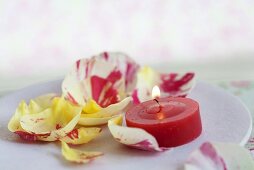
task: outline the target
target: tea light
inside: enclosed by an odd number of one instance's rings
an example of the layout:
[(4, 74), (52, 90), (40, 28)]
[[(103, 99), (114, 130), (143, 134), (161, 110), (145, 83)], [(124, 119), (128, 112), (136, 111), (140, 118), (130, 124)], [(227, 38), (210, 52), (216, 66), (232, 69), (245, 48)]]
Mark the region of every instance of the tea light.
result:
[(160, 89), (156, 85), (152, 91), (152, 95), (154, 99), (139, 104), (134, 106), (127, 111), (126, 116), (126, 123), (128, 127), (135, 127), (143, 129), (155, 137), (160, 147), (174, 147), (182, 145), (187, 143), (193, 140), (199, 136), (202, 132), (202, 128), (199, 109), (199, 104), (195, 101), (189, 98), (175, 97), (160, 98)]

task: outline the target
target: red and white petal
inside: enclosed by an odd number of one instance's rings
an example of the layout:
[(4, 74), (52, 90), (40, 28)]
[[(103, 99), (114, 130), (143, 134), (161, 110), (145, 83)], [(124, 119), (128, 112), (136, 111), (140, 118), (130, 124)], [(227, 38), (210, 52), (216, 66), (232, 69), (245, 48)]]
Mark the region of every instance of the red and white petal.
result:
[(124, 115), (120, 115), (108, 121), (108, 127), (112, 135), (115, 139), (117, 141), (127, 146), (138, 149), (142, 150), (151, 151), (162, 151), (168, 149), (166, 148), (160, 148), (156, 140), (152, 135), (148, 133), (144, 130), (139, 128), (134, 128), (122, 126), (123, 116)]
[(176, 73), (162, 74), (160, 76), (161, 82), (159, 87), (163, 93), (162, 94), (166, 96), (185, 97), (194, 86), (195, 80), (194, 82), (194, 78), (195, 74), (191, 72), (183, 74)]
[(172, 73), (167, 74), (165, 73), (160, 73), (156, 71), (149, 67), (143, 67), (139, 70), (138, 74), (138, 78), (136, 88), (133, 92), (132, 95), (135, 104), (146, 101), (152, 99), (152, 94), (151, 94), (153, 86), (159, 86), (161, 93), (161, 97), (168, 97), (172, 96), (177, 97), (185, 97), (190, 91), (193, 88), (194, 84), (194, 73), (188, 73), (184, 74)]
[(197, 150), (192, 153), (185, 164), (185, 170), (237, 170), (254, 169), (254, 162), (252, 159), (250, 152), (244, 148), (236, 144), (220, 143), (214, 143), (206, 142)]
[[(122, 78), (117, 81), (113, 83), (109, 81), (106, 79), (96, 76), (92, 76), (90, 79), (91, 95), (91, 96), (86, 95), (86, 101), (89, 101), (87, 100), (92, 99), (96, 101), (98, 105), (99, 105), (104, 108), (112, 104), (114, 104), (120, 101), (125, 97), (124, 90), (124, 85), (123, 80)], [(84, 87), (88, 87), (89, 86), (88, 84), (84, 84)]]
[(140, 66), (131, 58), (125, 54), (124, 53), (116, 52), (105, 52), (93, 57), (97, 59), (98, 60), (102, 60), (110, 63), (114, 65), (117, 69), (118, 71), (119, 69), (125, 80), (126, 92), (126, 93), (130, 93), (134, 90), (136, 83), (137, 77), (137, 73)]
[(62, 90), (65, 97), (70, 101), (75, 104), (83, 105), (90, 99), (94, 99), (97, 103), (101, 103), (102, 106), (105, 107), (110, 104), (117, 102), (118, 98), (124, 96), (125, 90), (124, 80), (120, 71), (111, 63), (100, 60), (96, 60), (94, 57), (90, 59), (82, 59), (78, 60), (71, 70), (66, 76), (62, 84)]

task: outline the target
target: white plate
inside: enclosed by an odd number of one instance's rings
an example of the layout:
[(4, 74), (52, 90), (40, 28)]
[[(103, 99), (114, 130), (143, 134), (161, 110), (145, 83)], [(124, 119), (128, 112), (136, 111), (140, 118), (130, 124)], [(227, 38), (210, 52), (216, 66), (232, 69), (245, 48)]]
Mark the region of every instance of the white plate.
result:
[(167, 151), (160, 153), (152, 153), (128, 148), (116, 142), (111, 136), (105, 127), (103, 134), (92, 142), (88, 144), (81, 146), (82, 149), (90, 150), (103, 151), (105, 155), (95, 160), (91, 163), (86, 165), (78, 165), (67, 162), (62, 158), (59, 143), (34, 143), (30, 144), (20, 140), (17, 136), (9, 132), (7, 128), (7, 123), (14, 112), (18, 102), (22, 99), (28, 100), (42, 94), (49, 92), (59, 92), (61, 81), (55, 81), (47, 83), (28, 87), (4, 97), (0, 99), (0, 170), (13, 170), (48, 169), (82, 169), (86, 168), (90, 170), (119, 170), (142, 169), (150, 170), (159, 169), (182, 169), (182, 165), (184, 161), (191, 152), (198, 147), (205, 141), (210, 141), (231, 142), (243, 145), (246, 143), (250, 135), (252, 127), (251, 118), (249, 111), (237, 98), (227, 93), (221, 89), (202, 82), (197, 83), (189, 97), (198, 101), (200, 105), (203, 128), (201, 136), (191, 143), (176, 148), (172, 151)]

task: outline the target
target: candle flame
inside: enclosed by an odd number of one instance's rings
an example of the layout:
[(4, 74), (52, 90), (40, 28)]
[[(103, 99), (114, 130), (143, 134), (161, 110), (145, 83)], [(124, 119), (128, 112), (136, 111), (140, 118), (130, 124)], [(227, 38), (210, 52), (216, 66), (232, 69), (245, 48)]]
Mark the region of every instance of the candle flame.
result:
[(157, 85), (153, 87), (152, 92), (152, 97), (153, 99), (161, 97), (160, 96), (160, 90), (158, 86)]

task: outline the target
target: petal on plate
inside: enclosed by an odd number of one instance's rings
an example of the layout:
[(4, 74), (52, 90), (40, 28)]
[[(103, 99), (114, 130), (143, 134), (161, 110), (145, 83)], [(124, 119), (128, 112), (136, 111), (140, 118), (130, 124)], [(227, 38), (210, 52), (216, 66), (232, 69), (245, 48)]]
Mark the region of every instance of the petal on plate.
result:
[(200, 148), (192, 153), (189, 157), (185, 165), (185, 170), (237, 170), (241, 170), (254, 169), (254, 162), (249, 151), (246, 149), (236, 144), (220, 143), (211, 143), (207, 142), (203, 144), (202, 144)]
[(124, 77), (125, 81), (126, 93), (131, 93), (135, 87), (136, 82), (137, 78), (137, 73), (140, 66), (131, 58), (125, 54), (118, 52), (104, 52), (96, 56), (94, 56), (94, 58), (108, 62), (114, 65), (121, 73)]
[(80, 127), (82, 128), (76, 129), (75, 129), (70, 132), (63, 138), (61, 138), (61, 141), (63, 141), (69, 144), (74, 144), (74, 145), (87, 143), (98, 136), (101, 132), (102, 130), (103, 129), (94, 127), (88, 128)]
[(38, 135), (37, 138), (38, 140), (49, 141), (54, 141), (66, 136), (68, 133), (72, 131), (77, 124), (79, 120), (81, 114), (82, 108), (77, 106), (72, 105), (68, 100), (67, 102), (64, 98), (60, 98), (56, 97), (57, 98), (54, 98), (52, 103), (53, 103), (51, 107), (43, 111), (36, 114), (28, 114), (21, 117), (20, 122), (21, 126), (26, 132)]
[(82, 151), (75, 149), (70, 148), (67, 143), (66, 143), (62, 141), (61, 144), (62, 142), (62, 154), (66, 160), (77, 163), (88, 163), (94, 159), (99, 156), (101, 156), (104, 154), (101, 152), (90, 152)]
[[(16, 133), (18, 134), (24, 134), (24, 130), (22, 128), (20, 125), (20, 120), (22, 116), (29, 114), (34, 114), (42, 111), (51, 105), (52, 105), (52, 98), (57, 95), (53, 93), (48, 94), (44, 95), (43, 95), (29, 101), (31, 102), (27, 105), (25, 101), (21, 101), (18, 106), (14, 114), (8, 124), (8, 128), (11, 132), (20, 131)], [(21, 133), (22, 131), (23, 133)]]
[[(47, 93), (49, 94), (42, 95), (37, 97), (32, 100), (33, 101), (37, 104), (43, 109), (45, 109), (51, 106), (52, 104), (52, 102), (55, 97), (59, 97), (59, 95), (55, 93)], [(30, 112), (32, 112), (31, 110)]]
[(135, 104), (146, 101), (152, 99), (152, 94), (151, 96), (152, 89), (155, 85), (159, 86), (161, 93), (161, 97), (167, 97), (171, 96), (178, 97), (185, 97), (190, 91), (193, 88), (194, 84), (194, 73), (188, 73), (184, 74), (172, 73), (166, 74), (168, 73), (161, 73), (157, 72), (151, 68), (146, 66), (141, 68), (138, 73), (138, 76), (136, 88), (133, 92), (132, 95)]
[(122, 127), (123, 115), (120, 115), (108, 121), (108, 127), (113, 137), (119, 142), (130, 147), (148, 151), (162, 151), (167, 149), (165, 148), (160, 148), (156, 140), (153, 136), (142, 129), (138, 128), (124, 127), (123, 125)]
[(28, 106), (27, 105), (25, 101), (21, 101), (18, 106), (16, 110), (14, 115), (11, 118), (8, 124), (8, 129), (12, 132), (19, 131), (23, 131), (22, 127), (20, 125), (20, 118), (24, 115), (29, 114)]
[(62, 84), (62, 88), (63, 94), (68, 100), (75, 104), (84, 105), (88, 100), (92, 99), (96, 101), (101, 107), (105, 107), (113, 103), (117, 102), (126, 96), (125, 91), (124, 77), (120, 71), (111, 63), (100, 60), (94, 58), (89, 59), (82, 59), (78, 60), (71, 70), (66, 76)]
[[(128, 107), (132, 100), (131, 97), (128, 97), (126, 98), (120, 102), (115, 104), (112, 104), (105, 108), (101, 108), (101, 109), (94, 113), (94, 108), (90, 106), (90, 110), (86, 109), (88, 113), (89, 114), (84, 114), (84, 111), (81, 115), (79, 122), (80, 125), (88, 126), (92, 126), (105, 124), (113, 117), (120, 113), (121, 113)], [(87, 106), (86, 108), (88, 108)]]

